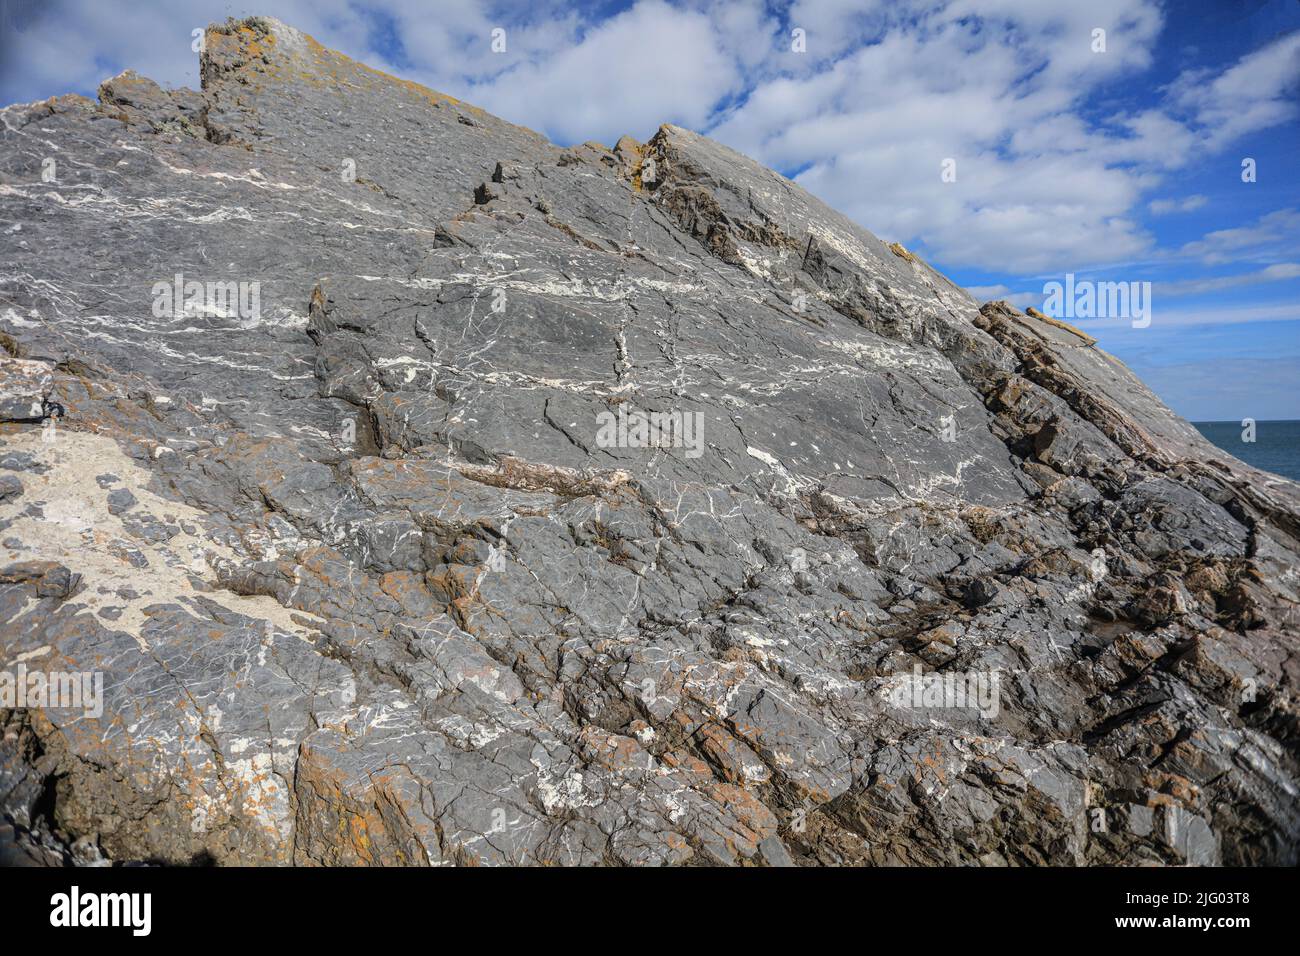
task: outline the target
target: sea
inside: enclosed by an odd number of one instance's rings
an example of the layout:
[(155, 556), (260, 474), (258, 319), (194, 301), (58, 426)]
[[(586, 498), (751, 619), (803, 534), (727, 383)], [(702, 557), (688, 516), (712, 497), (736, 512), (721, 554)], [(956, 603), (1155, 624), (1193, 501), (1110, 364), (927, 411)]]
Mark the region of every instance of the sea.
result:
[(1300, 482), (1300, 420), (1277, 420), (1273, 421), (1259, 421), (1255, 423), (1255, 438), (1253, 442), (1243, 441), (1244, 428), (1240, 421), (1218, 422), (1196, 422), (1192, 423), (1210, 442), (1237, 458), (1257, 468)]

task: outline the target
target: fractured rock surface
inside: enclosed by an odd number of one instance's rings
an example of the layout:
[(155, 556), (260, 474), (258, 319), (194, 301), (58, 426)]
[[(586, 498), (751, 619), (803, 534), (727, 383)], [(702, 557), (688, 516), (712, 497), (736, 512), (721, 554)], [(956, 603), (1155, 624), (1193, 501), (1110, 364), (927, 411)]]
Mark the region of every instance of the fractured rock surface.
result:
[[(775, 173), (703, 137), (668, 125), (649, 141), (561, 148), (472, 107), (359, 65), (274, 20), (255, 18), (208, 29), (200, 91), (165, 91), (131, 72), (104, 83), (97, 103), (72, 95), (0, 112), (0, 667), (103, 673), (102, 715), (59, 707), (0, 710), (0, 858), (24, 861), (354, 864), (1291, 864), (1300, 845), (1296, 677), (1300, 488), (1217, 451), (1086, 336), (999, 303), (983, 306), (900, 247), (886, 245)], [(601, 423), (660, 414), (693, 425), (695, 442), (603, 440)], [(934, 676), (994, 680), (995, 698), (943, 707), (908, 693)]]

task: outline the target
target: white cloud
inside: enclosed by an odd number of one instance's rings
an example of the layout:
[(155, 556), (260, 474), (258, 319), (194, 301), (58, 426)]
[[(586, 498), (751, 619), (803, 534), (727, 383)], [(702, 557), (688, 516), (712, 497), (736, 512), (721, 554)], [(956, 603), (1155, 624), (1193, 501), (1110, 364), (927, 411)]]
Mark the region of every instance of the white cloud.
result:
[[(907, 7), (880, 36), (813, 70), (767, 77), (711, 133), (762, 162), (796, 171), (799, 183), (885, 238), (899, 240), (948, 266), (974, 266), (1006, 272), (1072, 271), (1153, 253), (1155, 241), (1138, 220), (1143, 196), (1159, 185), (1166, 174), (1199, 158), (1205, 148), (1226, 142), (1213, 104), (1232, 101), (1238, 118), (1228, 130), (1235, 137), (1286, 118), (1275, 102), (1286, 83), (1288, 42), (1278, 43), (1199, 83), (1214, 90), (1199, 110), (1188, 107), (1189, 91), (1179, 88), (1154, 108), (1087, 119), (1082, 107), (1100, 86), (1148, 65), (1162, 19), (1157, 3), (1120, 0), (1083, 4), (1011, 0), (956, 0)], [(852, 36), (855, 19), (838, 3), (820, 10)], [(947, 157), (957, 160), (957, 182), (940, 181), (940, 163)], [(1093, 52), (1092, 30), (1107, 29), (1106, 53)], [(1204, 200), (1193, 197), (1177, 207), (1190, 212)], [(1158, 200), (1151, 212), (1173, 211)], [(879, 15), (866, 28), (881, 29)]]
[[(805, 31), (808, 55), (812, 58), (836, 56), (860, 43), (864, 35), (874, 34), (884, 23), (888, 5), (884, 0), (796, 0), (789, 8), (786, 19), (791, 30), (797, 28)], [(783, 39), (787, 50), (791, 42), (788, 34)]]
[[(1083, 267), (1105, 257), (1141, 255), (1152, 242), (1129, 213), (1151, 180), (1148, 174), (1118, 167), (1149, 156), (1163, 162), (1171, 125), (1164, 117), (1138, 115), (1101, 132), (1091, 128), (1069, 110), (1090, 86), (1145, 63), (1160, 19), (1155, 5), (1114, 2), (1084, 12), (1067, 5), (1005, 2), (935, 5), (916, 20), (894, 22), (880, 41), (853, 51), (816, 73), (800, 77), (780, 75), (759, 84), (747, 100), (712, 131), (718, 138), (769, 164), (802, 169), (797, 181), (885, 238), (921, 245), (926, 253), (950, 265), (973, 265), (1009, 271)], [(1107, 53), (1091, 52), (1092, 27), (1105, 23), (1109, 29)], [(957, 181), (943, 182), (939, 173), (944, 159), (956, 160)]]
[(1184, 213), (1194, 211), (1204, 206), (1208, 200), (1204, 195), (1196, 194), (1179, 199), (1155, 199), (1148, 204), (1148, 208), (1153, 215), (1165, 215), (1175, 213)]
[(712, 22), (704, 14), (676, 9), (659, 0), (644, 0), (586, 33), (579, 42), (539, 61), (518, 66), (482, 84), (475, 84), (468, 95), (472, 101), (513, 121), (545, 129), (564, 140), (596, 139), (610, 143), (624, 132), (645, 139), (664, 122), (699, 128), (706, 125), (718, 100), (740, 88), (741, 75), (735, 58), (722, 48)]
[(1155, 294), (1163, 296), (1172, 296), (1195, 295), (1272, 282), (1289, 280), (1300, 277), (1300, 263), (1277, 263), (1256, 271), (1234, 275), (1156, 283), (1154, 287)]
[(1295, 116), (1298, 108), (1294, 96), (1300, 76), (1300, 33), (1292, 33), (1242, 58), (1239, 62), (1207, 82), (1203, 70), (1185, 74), (1174, 86), (1179, 105), (1194, 110), (1197, 124), (1203, 128), (1206, 149), (1217, 149), (1247, 133), (1275, 125)]
[[(1300, 304), (1290, 302), (1230, 307), (1213, 307), (1167, 310), (1161, 307), (1157, 296), (1153, 296), (1152, 328), (1166, 329), (1190, 326), (1231, 325), (1247, 323), (1300, 321)], [(1091, 332), (1106, 330), (1125, 332), (1131, 329), (1131, 320), (1124, 318), (1107, 318), (1103, 319), (1071, 319), (1072, 323)], [(1144, 329), (1135, 329), (1131, 333), (1138, 336)]]
[(1251, 225), (1212, 231), (1199, 240), (1185, 244), (1179, 251), (1181, 255), (1200, 259), (1204, 263), (1210, 265), (1236, 261), (1260, 260), (1293, 254), (1300, 241), (1300, 209), (1290, 208), (1275, 211), (1261, 216)]

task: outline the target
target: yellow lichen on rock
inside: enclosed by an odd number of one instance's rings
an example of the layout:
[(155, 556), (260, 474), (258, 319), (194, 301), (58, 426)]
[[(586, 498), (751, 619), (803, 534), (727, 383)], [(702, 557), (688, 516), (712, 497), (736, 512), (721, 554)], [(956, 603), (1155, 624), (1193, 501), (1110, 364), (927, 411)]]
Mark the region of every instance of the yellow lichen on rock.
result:
[(889, 244), (888, 248), (897, 256), (911, 263), (920, 263), (919, 259), (898, 242), (894, 242)]
[(1087, 345), (1094, 345), (1097, 340), (1071, 325), (1065, 322), (1047, 315), (1032, 307), (1025, 309), (1025, 314), (1068, 332), (1084, 340)]

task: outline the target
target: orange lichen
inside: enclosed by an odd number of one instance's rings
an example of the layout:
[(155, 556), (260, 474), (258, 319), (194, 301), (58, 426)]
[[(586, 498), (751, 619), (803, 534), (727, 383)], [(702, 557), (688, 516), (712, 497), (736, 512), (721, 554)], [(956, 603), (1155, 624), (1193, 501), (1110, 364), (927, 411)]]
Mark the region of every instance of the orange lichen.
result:
[[(456, 106), (484, 118), (491, 118), (489, 114), (479, 108), (465, 104), (454, 97), (428, 88), (409, 80), (402, 79), (354, 60), (341, 53), (326, 48), (312, 37), (304, 34), (305, 43), (319, 59), (330, 60), (350, 66), (372, 77), (394, 85), (437, 106), (448, 104)], [(337, 70), (330, 70), (331, 75), (338, 79), (339, 75)]]
[(898, 242), (894, 242), (889, 244), (888, 248), (897, 256), (911, 263), (919, 263), (917, 257), (910, 252)]

